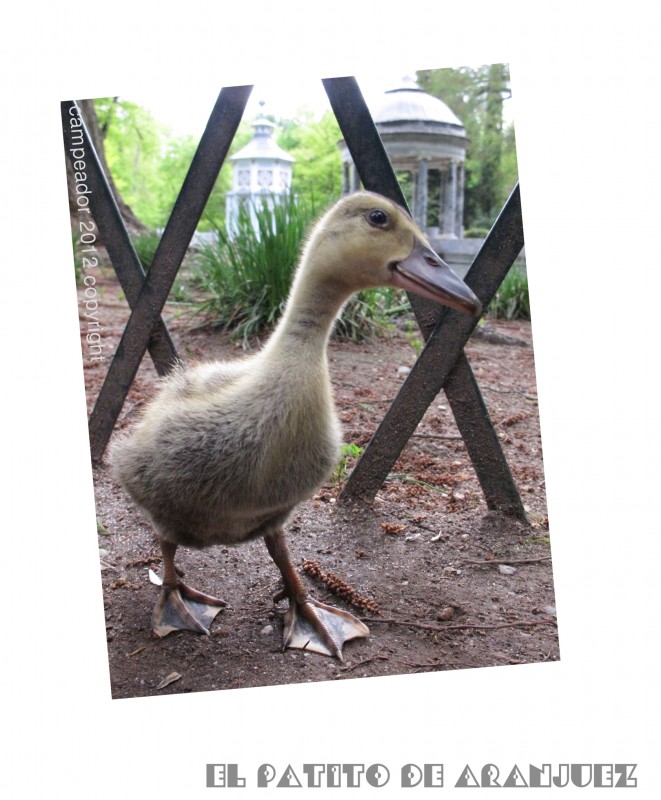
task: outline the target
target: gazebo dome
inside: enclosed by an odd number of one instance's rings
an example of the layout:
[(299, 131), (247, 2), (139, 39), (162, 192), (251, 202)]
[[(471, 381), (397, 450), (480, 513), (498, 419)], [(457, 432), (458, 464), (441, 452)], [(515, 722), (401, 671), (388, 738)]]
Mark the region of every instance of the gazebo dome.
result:
[(465, 133), (462, 123), (446, 104), (439, 99), (425, 92), (410, 78), (405, 78), (399, 85), (385, 92), (379, 104), (373, 108), (373, 118), (376, 124), (391, 123), (406, 124), (412, 122), (435, 123), (439, 125), (450, 125), (460, 129)]

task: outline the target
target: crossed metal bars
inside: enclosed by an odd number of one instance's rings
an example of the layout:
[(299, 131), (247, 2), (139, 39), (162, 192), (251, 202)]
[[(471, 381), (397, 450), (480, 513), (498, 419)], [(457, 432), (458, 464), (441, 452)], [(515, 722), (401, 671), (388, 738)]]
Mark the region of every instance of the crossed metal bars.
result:
[[(91, 459), (99, 463), (146, 349), (150, 354), (159, 375), (167, 374), (179, 359), (160, 315), (244, 112), (252, 86), (222, 88), (146, 276), (141, 266), (84, 123), (82, 127), (87, 153), (87, 176), (91, 211), (132, 311), (89, 420)], [(433, 399), (444, 389), (490, 509), (525, 519), (523, 505), (463, 348), (478, 320), (413, 295), (409, 298), (426, 345), (346, 483), (341, 499), (373, 499)], [(323, 79), (324, 87), (364, 188), (383, 194), (406, 208), (406, 202), (377, 130), (354, 77)], [(513, 191), (464, 279), (486, 308), (524, 245), (519, 187)], [(76, 103), (62, 102), (62, 123), (66, 143), (70, 134), (69, 111)]]

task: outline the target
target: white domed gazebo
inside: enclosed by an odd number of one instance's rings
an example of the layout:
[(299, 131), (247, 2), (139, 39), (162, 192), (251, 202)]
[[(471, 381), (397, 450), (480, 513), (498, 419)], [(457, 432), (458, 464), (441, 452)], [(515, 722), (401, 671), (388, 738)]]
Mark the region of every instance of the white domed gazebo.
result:
[[(410, 173), (413, 187), (411, 212), (417, 223), (432, 236), (440, 238), (461, 238), (463, 227), (464, 167), (468, 140), (463, 125), (445, 103), (420, 89), (411, 78), (404, 80), (397, 86), (385, 92), (380, 101), (371, 107), (372, 115), (394, 170)], [(359, 179), (347, 148), (341, 141), (345, 193), (359, 188)]]

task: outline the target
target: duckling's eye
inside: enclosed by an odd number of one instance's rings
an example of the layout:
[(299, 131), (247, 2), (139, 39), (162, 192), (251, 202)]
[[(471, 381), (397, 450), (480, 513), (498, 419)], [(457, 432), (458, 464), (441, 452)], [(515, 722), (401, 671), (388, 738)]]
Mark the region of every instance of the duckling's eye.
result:
[(368, 222), (372, 225), (376, 227), (383, 228), (388, 224), (389, 220), (388, 214), (381, 209), (374, 209), (369, 211), (367, 215)]

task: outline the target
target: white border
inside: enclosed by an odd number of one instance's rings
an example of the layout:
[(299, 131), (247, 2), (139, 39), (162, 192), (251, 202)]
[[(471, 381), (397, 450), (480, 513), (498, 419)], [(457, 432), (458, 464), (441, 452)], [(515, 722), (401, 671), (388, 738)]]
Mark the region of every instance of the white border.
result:
[[(204, 764), (236, 761), (251, 779), (258, 764), (268, 761), (279, 769), (308, 762), (384, 763), (394, 774), (402, 763), (443, 762), (450, 779), (466, 765), (583, 762), (637, 762), (640, 797), (659, 797), (659, 628), (655, 597), (658, 556), (656, 391), (659, 385), (656, 309), (658, 282), (654, 247), (659, 220), (658, 48), (651, 4), (633, 1), (621, 9), (610, 3), (425, 2), (389, 3), (250, 3), (233, 12), (226, 4), (190, 1), (180, 7), (121, 1), (108, 5), (39, 3), (16, 9), (3, 38), (3, 73), (11, 83), (4, 101), (2, 140), (4, 456), (7, 494), (3, 552), (3, 728), (11, 743), (3, 782), (12, 796), (205, 798)], [(156, 80), (184, 92), (191, 82), (208, 87), (212, 99), (219, 83), (251, 82), (262, 74), (296, 82), (297, 75), (334, 75), (446, 66), (495, 62), (511, 64), (559, 619), (562, 657), (560, 663), (124, 701), (110, 701), (98, 569), (59, 112), (60, 99), (145, 90)], [(395, 774), (386, 788), (363, 791), (397, 795)]]

